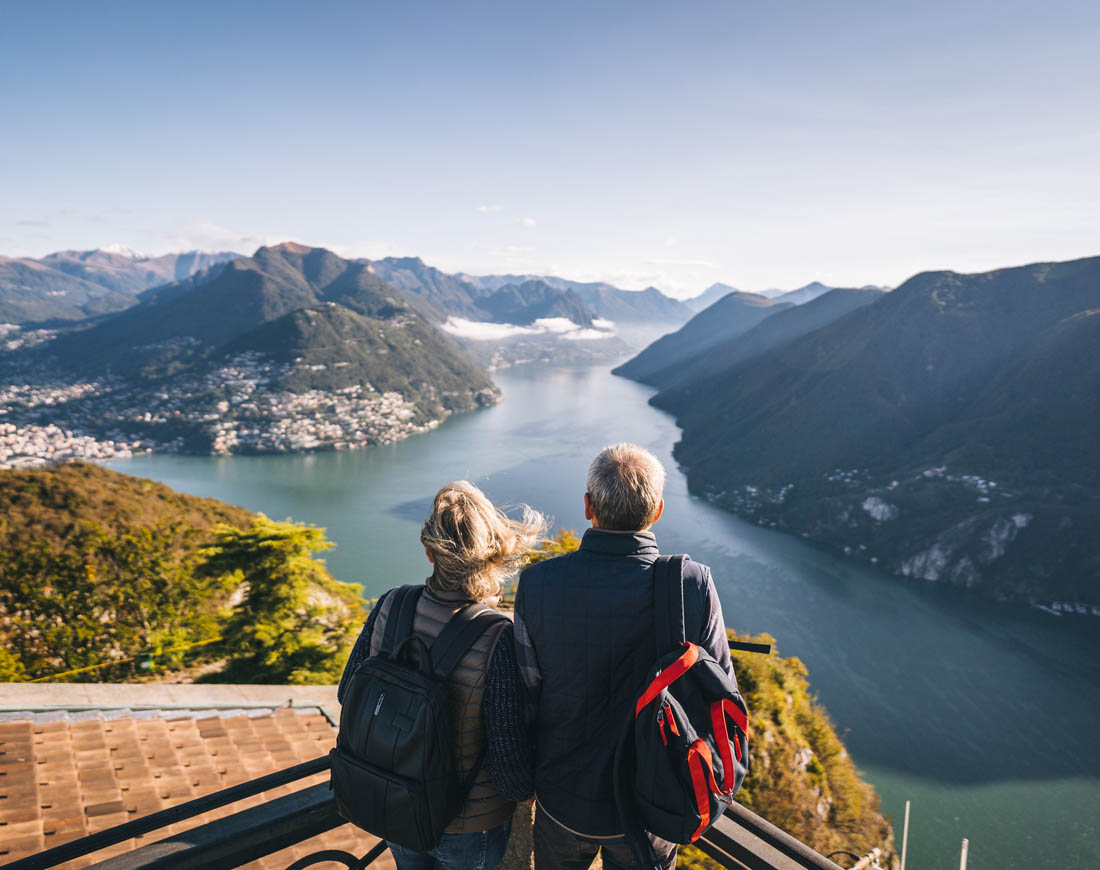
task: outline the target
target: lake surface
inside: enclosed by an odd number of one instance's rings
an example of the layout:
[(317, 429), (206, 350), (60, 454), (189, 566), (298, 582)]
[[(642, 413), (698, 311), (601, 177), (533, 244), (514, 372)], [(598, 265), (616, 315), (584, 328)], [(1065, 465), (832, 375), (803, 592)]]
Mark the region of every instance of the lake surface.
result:
[(741, 631), (772, 633), (783, 655), (798, 655), (808, 666), (813, 688), (828, 709), (856, 762), (882, 795), (900, 841), (904, 802), (912, 799), (908, 867), (917, 870), (956, 870), (961, 838), (969, 837), (971, 870), (1100, 868), (1100, 622), (1091, 618), (1051, 617), (1034, 610), (985, 602), (956, 590), (891, 577), (795, 538), (746, 523), (689, 494), (670, 454), (679, 433), (671, 418), (647, 405), (650, 389), (612, 376), (604, 367), (523, 367), (494, 374), (505, 400), (496, 407), (450, 419), (435, 431), (397, 444), (354, 452), (288, 456), (209, 458), (158, 455), (111, 463), (114, 469), (163, 481), (174, 488), (326, 527), (338, 547), (325, 555), (336, 577), (361, 584), (368, 598), (400, 583), (419, 582), (430, 572), (417, 536), (438, 487), (460, 477), (478, 483), (496, 503), (528, 503), (553, 517), (556, 526), (584, 530), (582, 497), (587, 463), (606, 444), (630, 439), (653, 451), (669, 469), (665, 515), (654, 529), (664, 552), (686, 552), (712, 566), (728, 625)]

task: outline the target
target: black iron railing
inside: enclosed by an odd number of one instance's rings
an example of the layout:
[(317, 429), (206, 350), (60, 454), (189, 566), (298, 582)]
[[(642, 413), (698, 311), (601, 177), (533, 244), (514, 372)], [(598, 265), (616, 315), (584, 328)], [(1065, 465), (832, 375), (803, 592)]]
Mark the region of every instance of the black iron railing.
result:
[[(92, 865), (94, 870), (230, 870), (347, 823), (336, 811), (329, 784), (321, 783), (236, 813)], [(181, 804), (4, 865), (0, 870), (44, 870), (193, 817), (329, 769), (328, 755)], [(695, 845), (723, 866), (737, 870), (843, 870), (835, 863), (740, 805), (734, 804)], [(291, 863), (286, 870), (299, 870), (321, 862), (339, 862), (354, 870), (367, 867), (387, 849), (382, 841), (362, 857), (338, 850), (321, 850)]]

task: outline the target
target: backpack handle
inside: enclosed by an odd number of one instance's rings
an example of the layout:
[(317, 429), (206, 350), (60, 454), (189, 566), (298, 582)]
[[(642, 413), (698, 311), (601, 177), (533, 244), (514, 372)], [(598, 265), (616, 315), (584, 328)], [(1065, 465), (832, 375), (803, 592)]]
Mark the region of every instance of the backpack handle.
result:
[(425, 675), (433, 674), (433, 670), (431, 651), (430, 647), (418, 636), (414, 634), (409, 634), (399, 645), (392, 655), (391, 659), (395, 661), (399, 659), (403, 652), (410, 644), (414, 642), (419, 645), (420, 649), (418, 663), (420, 672)]

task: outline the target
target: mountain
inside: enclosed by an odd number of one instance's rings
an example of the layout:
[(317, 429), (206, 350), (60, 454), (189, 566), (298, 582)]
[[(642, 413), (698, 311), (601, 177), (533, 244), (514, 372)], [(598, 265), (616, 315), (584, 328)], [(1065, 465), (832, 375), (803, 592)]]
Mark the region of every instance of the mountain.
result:
[(802, 287), (789, 291), (774, 291), (776, 295), (766, 294), (777, 302), (785, 302), (795, 305), (800, 305), (813, 300), (829, 292), (832, 288), (819, 282), (815, 281)]
[(754, 294), (736, 292), (726, 295), (691, 319), (677, 331), (666, 335), (656, 341), (635, 357), (613, 370), (614, 374), (654, 386), (669, 377), (668, 372), (693, 359), (710, 348), (744, 333), (764, 320), (789, 306), (775, 303), (765, 297)]
[(444, 322), (450, 314), (477, 320), (483, 319), (485, 315), (477, 306), (477, 301), (492, 292), (454, 275), (448, 274), (426, 264), (418, 257), (397, 258), (392, 257), (367, 262), (370, 270), (404, 293), (415, 307), (435, 322)]
[(715, 375), (654, 396), (654, 404), (676, 413), (684, 434), (675, 451), (693, 489), (744, 515), (824, 541), (878, 562), (898, 574), (965, 585), (1001, 598), (1100, 602), (1100, 442), (1100, 359), (1095, 352), (1100, 331), (1100, 257), (1061, 263), (1044, 263), (971, 275), (943, 272), (920, 273), (889, 293), (823, 327)]
[(553, 287), (543, 281), (531, 280), (518, 285), (506, 285), (479, 302), (479, 308), (490, 315), (494, 321), (522, 325), (526, 325), (545, 318), (564, 318), (580, 326), (591, 326), (594, 318), (576, 293), (571, 290), (561, 290)]
[[(837, 288), (804, 304), (788, 307), (768, 317), (750, 329), (707, 349), (692, 359), (678, 362), (652, 375), (650, 383), (662, 386), (662, 391), (654, 401), (665, 406), (686, 407), (710, 395), (708, 390), (721, 388), (724, 373), (743, 361), (767, 352), (831, 323), (851, 311), (869, 304), (881, 297), (884, 291), (869, 289), (843, 289)], [(682, 391), (676, 390), (682, 384)]]
[(684, 304), (692, 310), (697, 313), (707, 308), (729, 293), (742, 292), (729, 285), (719, 282), (712, 285), (697, 296), (690, 299), (685, 300)]
[(99, 285), (105, 288), (134, 296), (151, 287), (185, 279), (197, 273), (243, 256), (232, 252), (213, 252), (191, 251), (151, 257), (142, 256), (123, 248), (114, 246), (90, 251), (61, 251), (42, 258), (38, 261), (48, 267)]
[(570, 290), (576, 293), (584, 304), (598, 317), (618, 323), (655, 322), (670, 324), (682, 323), (691, 317), (693, 311), (684, 303), (666, 296), (653, 286), (640, 291), (623, 290), (605, 282), (578, 282), (554, 276), (536, 275), (497, 275), (475, 276), (461, 273), (458, 278), (485, 291), (492, 292), (505, 286), (521, 284), (533, 280), (540, 281), (560, 290)]
[(0, 257), (0, 322), (33, 323), (56, 321), (76, 321), (120, 310), (133, 305), (138, 294), (151, 287), (168, 282), (177, 281), (218, 266), (239, 255), (228, 252), (212, 253), (193, 251), (156, 257), (142, 257), (124, 249), (112, 247), (87, 251), (61, 251), (36, 260), (27, 258), (15, 259)]
[(6, 419), (19, 426), (47, 426), (151, 449), (199, 452), (270, 452), (387, 443), (430, 427), (452, 412), (469, 410), (496, 401), (499, 394), (487, 375), (448, 337), (411, 306), (406, 298), (363, 264), (345, 260), (324, 249), (288, 243), (268, 248), (145, 295), (136, 306), (58, 336), (7, 361), (22, 370), (61, 371), (60, 382), (92, 384), (74, 390), (57, 386), (65, 401), (22, 408)]
[(292, 311), (339, 298), (342, 303), (357, 307), (364, 313), (390, 317), (407, 306), (396, 291), (362, 265), (348, 263), (325, 249), (289, 244), (260, 248), (253, 257), (236, 259), (205, 280), (181, 282), (184, 292), (176, 292), (173, 284), (160, 289), (138, 305), (84, 331), (61, 336), (50, 349), (63, 359), (82, 364), (104, 365), (127, 372), (157, 360), (165, 349), (174, 362), (190, 354), (206, 355), (227, 342)]
[(369, 316), (344, 305), (331, 301), (292, 311), (249, 332), (226, 347), (226, 357), (256, 351), (276, 363), (293, 366), (279, 383), (285, 389), (298, 393), (310, 390), (343, 391), (366, 383), (378, 393), (396, 392), (406, 397), (415, 396), (426, 412), (425, 419), (435, 419), (451, 410), (465, 410), (475, 405), (472, 390), (490, 390), (492, 385), (472, 361), (455, 352), (433, 327), (409, 310), (395, 309), (388, 317)]
[(627, 291), (603, 284), (582, 284), (575, 282), (562, 282), (569, 284), (588, 308), (595, 312), (598, 317), (618, 323), (658, 323), (673, 326), (684, 322), (692, 316), (692, 309), (684, 303), (666, 296), (653, 286), (640, 291)]
[(0, 323), (22, 324), (55, 321), (74, 321), (124, 308), (133, 303), (133, 297), (125, 293), (106, 289), (102, 285), (60, 272), (32, 259), (0, 257)]

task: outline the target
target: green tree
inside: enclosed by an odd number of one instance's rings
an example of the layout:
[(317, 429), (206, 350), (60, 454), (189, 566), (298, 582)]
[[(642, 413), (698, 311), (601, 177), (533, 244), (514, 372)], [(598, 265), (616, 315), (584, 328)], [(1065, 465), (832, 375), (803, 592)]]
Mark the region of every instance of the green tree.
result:
[(305, 684), (337, 682), (364, 616), (358, 587), (335, 580), (314, 553), (331, 548), (322, 528), (291, 522), (274, 522), (261, 514), (246, 532), (226, 525), (215, 529), (216, 543), (202, 551), (204, 559), (196, 573), (238, 589), (235, 603), (223, 627), (224, 648), (231, 659), (219, 681)]
[[(0, 551), (0, 627), (7, 635), (9, 648), (30, 675), (38, 677), (127, 658), (142, 652), (201, 640), (217, 635), (218, 605), (224, 602), (229, 591), (213, 579), (193, 574), (194, 557), (185, 546), (192, 532), (181, 524), (158, 525), (128, 533), (111, 532), (92, 522), (75, 525), (63, 547), (44, 541), (27, 542), (21, 547)], [(121, 676), (117, 668), (100, 668), (69, 679), (116, 680)]]
[(554, 537), (541, 543), (537, 548), (529, 553), (528, 558), (529, 562), (533, 563), (556, 557), (577, 550), (581, 542), (575, 531), (571, 529), (561, 529)]
[(6, 640), (0, 644), (0, 683), (11, 682), (20, 682), (26, 680), (26, 673), (21, 661), (15, 654), (8, 649)]

